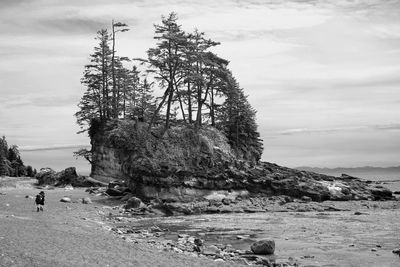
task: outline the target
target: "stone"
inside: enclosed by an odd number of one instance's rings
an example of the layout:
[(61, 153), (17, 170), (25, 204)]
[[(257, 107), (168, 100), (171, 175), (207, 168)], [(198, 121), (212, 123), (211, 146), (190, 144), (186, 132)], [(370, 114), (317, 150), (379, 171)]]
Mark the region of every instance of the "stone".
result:
[(135, 197), (130, 197), (125, 206), (125, 209), (138, 208), (142, 205), (142, 201), (139, 198)]
[(301, 199), (302, 201), (307, 202), (311, 202), (312, 200), (312, 198), (307, 196), (302, 196)]
[(251, 245), (251, 249), (254, 254), (267, 255), (274, 254), (275, 248), (275, 241), (271, 240), (261, 240), (256, 242)]
[(231, 199), (227, 198), (223, 198), (222, 201), (223, 204), (226, 205), (230, 205), (232, 201)]
[(195, 238), (194, 240), (194, 244), (199, 247), (202, 246), (203, 246), (204, 243), (202, 239), (198, 238)]
[(63, 197), (60, 201), (61, 202), (67, 203), (71, 203), (72, 202), (71, 198), (67, 197)]
[(371, 192), (374, 198), (374, 200), (389, 200), (393, 198), (392, 191), (391, 191), (388, 189), (383, 187), (379, 187), (375, 186), (377, 187), (371, 189)]
[(123, 192), (119, 190), (112, 188), (108, 188), (105, 193), (109, 195), (110, 196), (122, 196), (123, 194)]
[(38, 181), (38, 185), (45, 185), (52, 184), (56, 183), (57, 180), (56, 173), (53, 169), (49, 168), (41, 168), (39, 172), (35, 175), (35, 177)]
[(57, 178), (57, 185), (70, 185), (74, 183), (74, 182), (78, 177), (78, 175), (75, 167), (70, 167), (56, 174)]
[(400, 248), (396, 248), (398, 249), (395, 249), (391, 252), (400, 256)]
[(240, 240), (244, 239), (248, 239), (249, 237), (249, 235), (238, 235), (237, 234), (236, 239)]
[(203, 251), (202, 253), (207, 256), (214, 256), (220, 254), (220, 250), (217, 246), (213, 245), (209, 245), (211, 246), (204, 247)]
[(86, 197), (82, 198), (82, 203), (85, 204), (92, 204), (92, 202), (90, 198), (89, 197)]
[(64, 188), (65, 191), (75, 190), (74, 189), (73, 187), (70, 183), (68, 186), (67, 184)]

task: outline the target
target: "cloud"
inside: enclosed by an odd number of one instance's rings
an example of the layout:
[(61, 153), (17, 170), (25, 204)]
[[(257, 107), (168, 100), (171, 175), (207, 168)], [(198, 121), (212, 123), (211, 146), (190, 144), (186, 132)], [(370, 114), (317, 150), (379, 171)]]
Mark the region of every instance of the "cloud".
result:
[(388, 124), (386, 125), (379, 125), (357, 126), (340, 127), (330, 128), (303, 128), (289, 129), (281, 131), (276, 132), (275, 134), (280, 135), (287, 135), (308, 134), (323, 134), (339, 132), (355, 131), (372, 130), (400, 130), (400, 124)]
[(29, 99), (29, 104), (40, 107), (53, 107), (68, 106), (75, 105), (78, 103), (79, 99), (80, 98), (75, 95), (67, 95), (63, 96), (47, 96), (35, 97), (31, 99)]
[(29, 151), (43, 151), (56, 150), (75, 149), (85, 148), (89, 148), (91, 147), (86, 144), (65, 144), (59, 145), (61, 144), (54, 144), (56, 145), (38, 146), (40, 145), (34, 146), (23, 146), (19, 147), (19, 150), (24, 152)]

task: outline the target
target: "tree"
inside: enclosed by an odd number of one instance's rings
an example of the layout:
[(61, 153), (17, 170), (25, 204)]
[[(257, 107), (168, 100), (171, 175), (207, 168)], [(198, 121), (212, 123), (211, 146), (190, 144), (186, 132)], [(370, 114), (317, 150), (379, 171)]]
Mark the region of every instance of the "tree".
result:
[(16, 161), (20, 156), (19, 149), (18, 151), (18, 147), (19, 146), (13, 145), (8, 149), (7, 158), (10, 162)]
[(5, 136), (0, 139), (0, 176), (10, 176), (15, 177), (22, 176), (26, 175), (26, 169), (20, 155), (19, 150), (17, 145), (11, 145), (9, 148)]
[(217, 127), (224, 132), (227, 137), (229, 142), (238, 155), (239, 156), (247, 160), (252, 160), (259, 161), (262, 154), (263, 148), (259, 133), (257, 129), (258, 126), (255, 120), (256, 112), (251, 106), (247, 99), (243, 91), (239, 86), (235, 79), (231, 75), (226, 78), (229, 86), (226, 91), (226, 99), (222, 106), (218, 119)]
[(0, 156), (0, 176), (8, 176), (9, 174), (8, 168), (7, 165), (5, 156), (1, 155)]
[(137, 96), (136, 94), (137, 101), (132, 113), (133, 117), (138, 119), (140, 121), (150, 121), (152, 116), (155, 112), (156, 106), (153, 94), (153, 90), (152, 88), (154, 84), (153, 82), (149, 83), (146, 77), (142, 81), (139, 80), (139, 85), (137, 89)]
[(73, 152), (73, 153), (76, 159), (80, 158), (78, 157), (83, 157), (85, 159), (91, 164), (92, 162), (92, 152), (86, 149), (87, 148), (83, 148), (81, 149), (77, 150), (79, 151)]
[(99, 41), (98, 46), (94, 48), (94, 53), (90, 55), (90, 64), (85, 65), (84, 73), (81, 82), (86, 88), (86, 90), (78, 105), (79, 110), (75, 115), (77, 119), (77, 123), (82, 127), (82, 132), (87, 130), (88, 127), (93, 119), (99, 118), (102, 122), (112, 117), (111, 103), (112, 103), (109, 90), (110, 80), (109, 76), (110, 70), (111, 57), (112, 53), (109, 47), (109, 35), (106, 29), (103, 29), (97, 32), (97, 36), (95, 39)]
[(120, 89), (117, 83), (116, 72), (116, 61), (115, 56), (116, 50), (115, 52), (116, 34), (118, 32), (124, 32), (129, 31), (128, 26), (127, 24), (119, 22), (114, 22), (114, 20), (112, 20), (112, 38), (111, 36), (112, 44), (112, 54), (111, 61), (112, 83), (112, 91), (113, 114), (113, 118), (118, 118), (118, 97), (120, 90)]
[(26, 165), (26, 175), (29, 177), (34, 177), (34, 171), (32, 167), (33, 166), (28, 165), (27, 167)]
[(153, 73), (155, 78), (159, 82), (162, 87), (166, 87), (164, 94), (160, 102), (151, 119), (149, 127), (153, 124), (156, 117), (164, 105), (165, 101), (167, 102), (165, 129), (169, 129), (171, 110), (171, 108), (177, 86), (181, 81), (183, 77), (178, 77), (179, 70), (183, 65), (182, 61), (183, 50), (186, 42), (185, 33), (181, 30), (181, 26), (177, 24), (177, 15), (171, 12), (167, 18), (162, 17), (162, 25), (155, 25), (155, 32), (156, 36), (154, 37), (158, 42), (156, 47), (152, 48), (147, 51), (148, 58), (146, 62), (148, 62), (150, 67), (149, 72)]
[(9, 174), (8, 166), (7, 161), (8, 145), (5, 137), (4, 135), (1, 139), (0, 137), (0, 176), (8, 176)]

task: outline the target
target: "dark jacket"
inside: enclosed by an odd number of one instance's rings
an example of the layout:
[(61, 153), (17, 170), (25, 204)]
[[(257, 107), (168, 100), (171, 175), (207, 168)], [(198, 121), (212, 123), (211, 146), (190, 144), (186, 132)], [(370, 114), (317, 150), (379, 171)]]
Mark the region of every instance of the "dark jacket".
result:
[(35, 203), (38, 205), (44, 205), (45, 198), (44, 195), (40, 194), (36, 195)]

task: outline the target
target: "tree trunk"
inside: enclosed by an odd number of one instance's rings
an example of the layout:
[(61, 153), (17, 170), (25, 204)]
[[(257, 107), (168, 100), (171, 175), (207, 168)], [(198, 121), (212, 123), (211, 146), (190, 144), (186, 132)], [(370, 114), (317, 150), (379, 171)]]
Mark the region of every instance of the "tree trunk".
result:
[(188, 116), (189, 124), (192, 124), (193, 120), (192, 119), (192, 105), (191, 96), (190, 81), (188, 81), (187, 89), (188, 91)]
[(112, 46), (112, 60), (111, 64), (112, 74), (112, 88), (113, 94), (112, 92), (113, 98), (112, 100), (113, 104), (113, 116), (115, 119), (117, 111), (116, 110), (116, 87), (115, 68), (115, 31), (114, 20), (112, 20), (112, 41), (113, 39)]
[(169, 88), (170, 88), (169, 93), (167, 105), (166, 120), (165, 128), (166, 130), (169, 129), (170, 122), (171, 102), (172, 104), (173, 92), (172, 83), (170, 83)]

